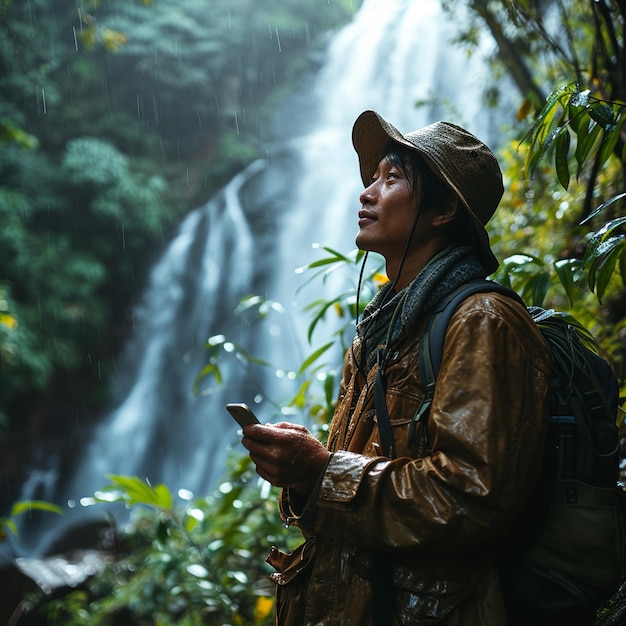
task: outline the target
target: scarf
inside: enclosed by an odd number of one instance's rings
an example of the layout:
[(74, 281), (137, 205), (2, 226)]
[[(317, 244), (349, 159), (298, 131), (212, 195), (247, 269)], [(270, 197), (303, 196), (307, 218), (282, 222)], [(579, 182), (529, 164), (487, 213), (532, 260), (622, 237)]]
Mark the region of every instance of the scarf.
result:
[(379, 346), (386, 347), (387, 338), (390, 334), (390, 344), (405, 337), (417, 323), (420, 318), (426, 315), (444, 298), (459, 286), (472, 279), (485, 276), (485, 271), (477, 259), (471, 247), (448, 247), (432, 259), (428, 263), (406, 288), (397, 293), (393, 293), (393, 285), (389, 282), (377, 293), (365, 309), (362, 321), (357, 326), (356, 330), (360, 345), (360, 349), (355, 350), (355, 356), (360, 363), (365, 362), (365, 372), (369, 371), (376, 361), (376, 353)]

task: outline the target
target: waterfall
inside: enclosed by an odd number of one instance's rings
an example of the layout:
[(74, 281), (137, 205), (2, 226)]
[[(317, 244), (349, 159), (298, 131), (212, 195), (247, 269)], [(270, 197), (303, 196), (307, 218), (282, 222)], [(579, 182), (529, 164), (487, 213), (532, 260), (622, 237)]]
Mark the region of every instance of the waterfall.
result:
[[(224, 474), (226, 454), (238, 443), (237, 428), (224, 410), (225, 402), (265, 398), (235, 359), (223, 359), (223, 385), (207, 383), (203, 394), (193, 394), (192, 384), (206, 357), (204, 346), (208, 338), (220, 333), (244, 346), (253, 345), (268, 352), (258, 355), (285, 368), (296, 367), (307, 349), (300, 314), (303, 304), (295, 295), (298, 279), (293, 270), (317, 258), (311, 244), (320, 243), (346, 252), (354, 247), (361, 184), (351, 140), (351, 126), (361, 110), (375, 109), (405, 133), (439, 119), (451, 119), (490, 142), (496, 130), (492, 111), (482, 111), (480, 94), (487, 76), (478, 59), (471, 59), (449, 43), (454, 30), (441, 13), (438, 0), (365, 0), (352, 22), (332, 37), (325, 63), (313, 81), (284, 108), (264, 155), (228, 183), (218, 195), (186, 218), (153, 271), (142, 301), (135, 314), (135, 335), (127, 349), (118, 376), (119, 403), (98, 427), (60, 495), (47, 498), (72, 505), (75, 517), (86, 514), (76, 502), (106, 484), (106, 473), (141, 475), (154, 484), (163, 482), (173, 491), (184, 487), (199, 495), (209, 492)], [(251, 292), (282, 302), (292, 323), (274, 323), (271, 343), (259, 343), (256, 328), (232, 313), (239, 300)], [(262, 401), (258, 405), (259, 417), (275, 418)]]

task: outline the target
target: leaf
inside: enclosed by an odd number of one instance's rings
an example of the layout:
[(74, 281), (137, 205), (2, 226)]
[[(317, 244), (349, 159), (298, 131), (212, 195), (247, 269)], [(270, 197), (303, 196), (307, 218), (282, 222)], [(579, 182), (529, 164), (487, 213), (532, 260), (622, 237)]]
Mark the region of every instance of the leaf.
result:
[(620, 236), (611, 237), (603, 241), (598, 245), (594, 247), (592, 253), (588, 255), (586, 254), (584, 259), (585, 267), (590, 263), (589, 270), (590, 272), (592, 267), (596, 266), (603, 261), (603, 257), (610, 253), (618, 243), (624, 239), (624, 235), (618, 235)]
[(569, 159), (570, 135), (566, 128), (565, 130), (558, 135), (555, 142), (555, 166), (558, 178), (560, 183), (565, 190), (568, 189), (570, 177), (569, 164)]
[(105, 487), (102, 491), (111, 492), (119, 491), (122, 499), (130, 505), (142, 504), (171, 511), (173, 504), (173, 499), (170, 491), (165, 485), (159, 484), (154, 488), (146, 482), (135, 476), (131, 476), (108, 474), (107, 478), (112, 481), (112, 484)]
[(546, 272), (541, 272), (531, 277), (526, 286), (524, 293), (529, 294), (531, 305), (542, 306), (546, 298), (550, 283), (550, 275)]
[(617, 202), (625, 198), (626, 198), (626, 191), (615, 196), (614, 196), (605, 202), (599, 205), (596, 209), (592, 211), (590, 215), (580, 222), (580, 226), (590, 221), (600, 213)]
[(574, 133), (578, 134), (581, 124), (585, 119), (589, 124), (589, 119), (586, 113), (586, 106), (580, 106), (574, 103), (575, 96), (580, 94), (576, 94), (570, 101), (568, 105), (568, 116), (569, 120), (568, 122), (570, 127)]
[(312, 380), (309, 378), (301, 385), (293, 399), (286, 405), (290, 407), (294, 406), (301, 409), (305, 407), (307, 403), (306, 393), (311, 386)]
[(626, 287), (626, 253), (625, 255), (624, 253), (620, 255), (619, 260), (619, 269), (621, 276), (623, 285)]
[(552, 122), (564, 95), (569, 98), (569, 95), (575, 85), (574, 82), (561, 86), (551, 92), (547, 98), (542, 109), (539, 113), (535, 122), (523, 138), (522, 142), (530, 142), (531, 152), (536, 142), (542, 142), (549, 131)]
[(562, 108), (561, 115), (556, 123), (558, 127), (565, 116), (565, 103), (571, 99), (570, 95), (575, 85), (571, 83), (560, 87), (552, 92), (548, 97), (534, 124), (521, 141), (530, 144), (524, 168), (525, 176), (532, 175), (538, 163), (549, 148), (556, 135), (553, 128), (557, 114)]
[(601, 167), (608, 159), (613, 154), (615, 146), (620, 138), (620, 133), (619, 128), (614, 125), (605, 128), (603, 133), (602, 142), (599, 151), (599, 155), (597, 167)]
[(569, 301), (571, 307), (574, 305), (574, 289), (575, 285), (574, 278), (574, 270), (580, 265), (580, 261), (576, 259), (565, 259), (556, 262), (554, 265), (556, 273), (564, 289)]
[(352, 264), (352, 260), (344, 254), (334, 249), (327, 246), (322, 246), (322, 249), (330, 253), (334, 256), (336, 260), (346, 262), (344, 263)]
[(248, 295), (241, 299), (239, 303), (235, 309), (235, 314), (239, 314), (244, 311), (259, 305), (264, 301), (260, 296), (256, 295)]
[(583, 109), (589, 106), (590, 94), (591, 93), (589, 89), (584, 90), (584, 91), (573, 94), (569, 102), (569, 107), (576, 110)]
[(318, 300), (307, 307), (307, 310), (315, 308), (319, 305), (319, 309), (317, 313), (311, 321), (308, 328), (307, 337), (308, 342), (311, 343), (314, 330), (319, 322), (323, 319), (327, 311), (338, 303), (340, 303), (345, 296), (345, 293), (329, 301)]
[(18, 530), (17, 525), (13, 520), (5, 518), (1, 519), (2, 524), (1, 525), (5, 528), (9, 530), (14, 536), (18, 536)]
[(618, 239), (605, 256), (597, 270), (596, 283), (596, 293), (599, 300), (601, 301), (613, 275), (616, 270), (616, 265), (617, 259), (621, 257), (626, 250), (624, 237), (623, 236)]
[(599, 245), (599, 242), (611, 235), (615, 230), (619, 228), (626, 223), (626, 216), (611, 220), (603, 225), (599, 230), (595, 232), (590, 241), (588, 246), (595, 246)]
[(155, 504), (161, 508), (168, 510), (172, 510), (173, 506), (173, 498), (171, 493), (169, 489), (163, 484), (158, 484), (154, 487), (153, 491), (156, 497)]
[(614, 124), (615, 118), (612, 107), (610, 105), (603, 103), (595, 103), (587, 109), (590, 117), (604, 129)]
[(579, 132), (577, 146), (575, 152), (575, 156), (578, 164), (577, 177), (580, 176), (584, 164), (587, 158), (590, 154), (602, 132), (602, 127), (593, 121), (589, 126), (588, 132), (581, 138)]
[(50, 502), (38, 500), (26, 500), (14, 503), (11, 509), (11, 517), (15, 517), (21, 514), (35, 510), (52, 512), (58, 514), (63, 514), (62, 508)]
[(216, 385), (221, 385), (223, 381), (219, 367), (216, 364), (208, 363), (197, 374), (192, 384), (192, 389), (194, 394), (199, 394), (201, 390), (201, 384), (207, 377), (211, 376), (214, 378)]
[(303, 362), (298, 371), (298, 375), (302, 375), (310, 365), (314, 362), (332, 346), (336, 342), (332, 341), (323, 345), (323, 346), (316, 350)]
[(584, 259), (584, 264), (588, 269), (589, 274), (588, 279), (589, 289), (595, 293), (596, 285), (596, 279), (598, 276), (598, 269), (615, 246), (619, 245), (624, 238), (624, 234), (604, 240), (593, 248), (589, 247)]

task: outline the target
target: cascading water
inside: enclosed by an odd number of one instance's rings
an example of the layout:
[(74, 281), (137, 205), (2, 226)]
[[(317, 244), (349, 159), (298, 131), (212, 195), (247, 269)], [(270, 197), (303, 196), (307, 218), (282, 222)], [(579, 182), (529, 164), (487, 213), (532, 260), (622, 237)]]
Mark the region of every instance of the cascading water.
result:
[[(172, 491), (183, 487), (201, 495), (210, 491), (225, 471), (224, 463), (229, 446), (237, 445), (236, 427), (224, 410), (225, 402), (263, 397), (234, 359), (222, 359), (223, 385), (210, 385), (205, 394), (195, 395), (191, 386), (206, 357), (203, 346), (209, 337), (222, 333), (245, 347), (253, 344), (263, 358), (286, 369), (297, 368), (306, 349), (304, 335), (293, 312), (302, 310), (295, 297), (298, 280), (293, 270), (317, 258), (310, 245), (317, 242), (347, 251), (353, 247), (360, 181), (350, 136), (353, 120), (365, 109), (375, 109), (405, 132), (443, 118), (459, 122), (493, 145), (496, 129), (492, 111), (482, 114), (480, 92), (486, 80), (478, 59), (472, 60), (449, 43), (452, 29), (442, 16), (438, 0), (366, 0), (352, 22), (334, 37), (324, 66), (311, 86), (282, 111), (280, 123), (265, 155), (232, 180), (213, 200), (187, 217), (153, 272), (143, 302), (136, 313), (136, 332), (119, 374), (120, 403), (97, 429), (87, 450), (62, 488), (40, 495), (58, 502), (75, 502), (106, 484), (106, 473), (139, 475), (168, 485)], [(257, 342), (255, 330), (232, 313), (240, 298), (252, 292), (283, 303), (295, 326), (273, 325), (268, 344)], [(258, 406), (259, 416), (274, 419), (267, 412), (262, 401)], [(73, 517), (86, 515), (83, 507), (74, 506)]]

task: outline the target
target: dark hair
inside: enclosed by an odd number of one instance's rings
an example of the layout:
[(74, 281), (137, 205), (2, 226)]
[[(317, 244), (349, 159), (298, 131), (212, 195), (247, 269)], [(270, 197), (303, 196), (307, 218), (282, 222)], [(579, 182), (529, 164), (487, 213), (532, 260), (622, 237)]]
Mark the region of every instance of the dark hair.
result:
[[(414, 151), (392, 141), (385, 150), (385, 156), (390, 163), (400, 168), (408, 181), (412, 195), (421, 191), (421, 206), (423, 210), (429, 210), (442, 206), (450, 194), (455, 194), (427, 165), (422, 157)], [(462, 203), (456, 216), (450, 225), (449, 232), (451, 241), (464, 245), (471, 245), (475, 248), (474, 239), (474, 228), (471, 218)]]
[(422, 206), (425, 210), (442, 205), (449, 194), (454, 193), (426, 164), (422, 157), (417, 153), (396, 143), (389, 143), (385, 152), (385, 156), (390, 163), (401, 168), (409, 183), (412, 194), (421, 191)]

